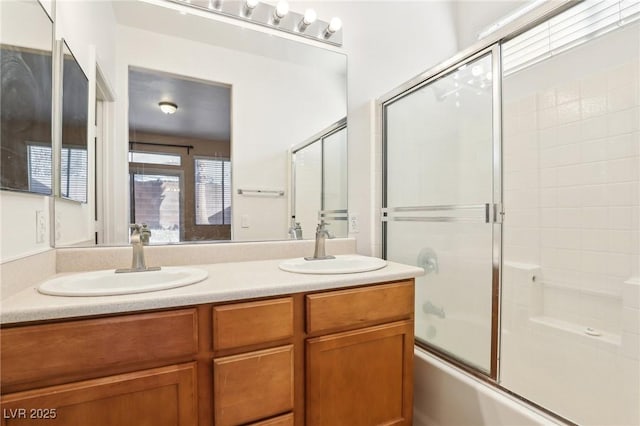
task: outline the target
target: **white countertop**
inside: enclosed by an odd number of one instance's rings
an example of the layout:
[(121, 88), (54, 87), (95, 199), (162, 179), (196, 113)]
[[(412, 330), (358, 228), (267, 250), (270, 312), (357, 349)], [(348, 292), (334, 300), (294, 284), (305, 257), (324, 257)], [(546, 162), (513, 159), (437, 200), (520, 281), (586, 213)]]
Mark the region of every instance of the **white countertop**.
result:
[(278, 266), (282, 259), (272, 260), (220, 263), (203, 265), (188, 265), (208, 270), (209, 275), (207, 279), (195, 284), (168, 290), (126, 295), (91, 297), (65, 297), (42, 295), (37, 290), (38, 284), (31, 286), (0, 302), (0, 323), (5, 324), (54, 319), (78, 317), (194, 305), (208, 303), (230, 301), (346, 287), (412, 278), (425, 274), (421, 268), (390, 262), (384, 268), (374, 271), (348, 274), (320, 275), (291, 273), (280, 270)]

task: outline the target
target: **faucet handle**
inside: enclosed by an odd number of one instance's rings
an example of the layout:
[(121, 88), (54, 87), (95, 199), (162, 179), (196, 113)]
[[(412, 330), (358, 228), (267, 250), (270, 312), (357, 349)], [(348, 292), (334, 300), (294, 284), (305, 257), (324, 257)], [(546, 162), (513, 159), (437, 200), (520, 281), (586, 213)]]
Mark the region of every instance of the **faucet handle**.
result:
[(324, 219), (321, 219), (317, 226), (317, 230), (319, 231), (321, 230), (325, 230), (326, 226), (331, 224), (327, 222), (326, 223)]
[(143, 223), (139, 229), (141, 241), (144, 245), (148, 245), (150, 237), (152, 234), (148, 226), (148, 225)]

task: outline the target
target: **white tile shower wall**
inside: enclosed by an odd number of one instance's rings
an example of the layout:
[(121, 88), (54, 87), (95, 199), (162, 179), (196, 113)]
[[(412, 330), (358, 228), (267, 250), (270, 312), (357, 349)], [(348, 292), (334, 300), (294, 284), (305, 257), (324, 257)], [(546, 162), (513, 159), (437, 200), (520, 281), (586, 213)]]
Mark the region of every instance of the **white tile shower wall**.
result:
[[(565, 285), (583, 292), (584, 303), (562, 303), (561, 291), (553, 296), (558, 312), (552, 313), (590, 324), (590, 314), (601, 327), (619, 329), (621, 321), (619, 306), (610, 302), (610, 312), (593, 312), (588, 301), (591, 292), (620, 297), (624, 280), (638, 275), (638, 215), (640, 147), (640, 109), (639, 68), (637, 58), (623, 64), (559, 85), (551, 85), (545, 89), (505, 104), (505, 205), (508, 211), (505, 226), (505, 251), (509, 261), (541, 263), (547, 282)], [(567, 313), (568, 309), (581, 305), (581, 312)], [(549, 302), (545, 308), (556, 311)], [(566, 296), (574, 301), (575, 294)]]
[[(639, 24), (634, 24), (511, 75), (504, 81), (504, 200), (506, 213), (504, 225), (503, 326), (501, 334), (501, 383), (507, 388), (577, 423), (587, 425), (640, 424), (640, 412), (637, 405), (640, 389), (640, 292), (638, 283), (640, 251), (640, 105)], [(542, 279), (534, 284), (523, 278), (522, 265), (539, 265)], [(595, 328), (600, 336), (587, 335), (587, 327)]]

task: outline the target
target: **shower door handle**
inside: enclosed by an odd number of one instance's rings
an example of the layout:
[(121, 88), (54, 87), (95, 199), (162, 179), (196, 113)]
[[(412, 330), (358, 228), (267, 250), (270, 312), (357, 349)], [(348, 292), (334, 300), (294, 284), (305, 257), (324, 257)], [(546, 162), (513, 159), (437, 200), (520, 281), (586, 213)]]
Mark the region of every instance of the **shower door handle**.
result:
[[(483, 204), (471, 205), (442, 205), (420, 206), (394, 207), (386, 207), (381, 209), (381, 222), (400, 221), (433, 222), (452, 222), (485, 223), (501, 223), (503, 214), (502, 209), (502, 204), (488, 203)], [(436, 215), (432, 214), (436, 212), (443, 212)], [(460, 212), (468, 212), (465, 214), (460, 215)], [(458, 212), (458, 214), (453, 214), (453, 212)]]
[(502, 203), (485, 203), (485, 223), (501, 223), (504, 215), (503, 207)]

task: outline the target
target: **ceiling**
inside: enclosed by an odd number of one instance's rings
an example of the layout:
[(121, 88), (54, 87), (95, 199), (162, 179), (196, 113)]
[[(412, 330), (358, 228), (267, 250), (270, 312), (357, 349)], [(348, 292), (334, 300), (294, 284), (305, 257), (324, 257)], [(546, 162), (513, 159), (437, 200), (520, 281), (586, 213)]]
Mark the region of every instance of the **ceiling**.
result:
[[(174, 75), (140, 69), (129, 69), (129, 127), (132, 132), (136, 131), (211, 140), (230, 140), (230, 86), (200, 81)], [(163, 101), (172, 102), (178, 106), (176, 113), (169, 115), (162, 112), (159, 107), (158, 103)]]

